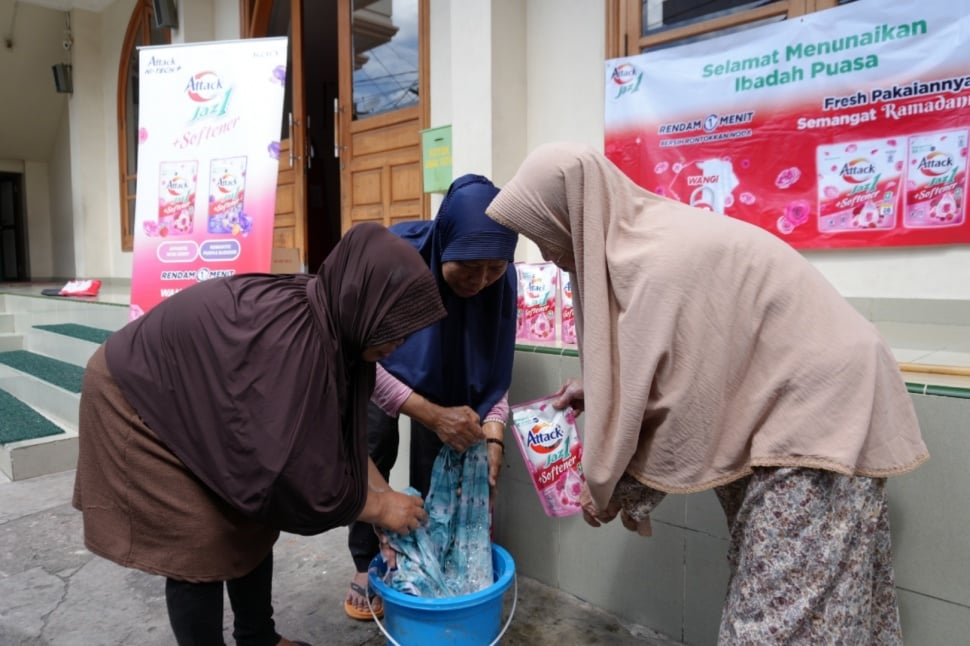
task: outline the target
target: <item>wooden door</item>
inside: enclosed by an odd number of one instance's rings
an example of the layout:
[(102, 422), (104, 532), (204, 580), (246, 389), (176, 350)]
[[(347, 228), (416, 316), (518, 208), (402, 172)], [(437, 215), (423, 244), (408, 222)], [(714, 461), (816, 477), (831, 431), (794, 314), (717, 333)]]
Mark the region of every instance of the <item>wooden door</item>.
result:
[[(428, 200), (422, 185), (421, 132), (428, 122), (428, 0), (359, 0), (354, 2), (340, 2), (338, 12), (339, 91), (335, 119), (338, 136), (335, 148), (340, 160), (341, 210), (341, 232), (362, 221), (376, 221), (385, 225), (428, 218)], [(375, 73), (366, 71), (369, 65), (383, 71)], [(416, 47), (406, 51), (408, 45), (413, 45), (412, 36), (416, 37)], [(377, 85), (384, 85), (384, 91), (373, 91)], [(410, 25), (416, 33), (405, 33)], [(403, 38), (405, 44), (398, 43), (394, 38)], [(404, 58), (411, 62), (401, 65)]]
[(288, 36), (286, 92), (280, 136), (279, 167), (276, 200), (273, 242), (274, 248), (297, 248), (302, 265), (307, 265), (306, 212), (306, 106), (304, 96), (304, 62), (301, 53), (303, 49), (302, 0), (252, 0), (243, 16), (247, 35), (251, 37)]

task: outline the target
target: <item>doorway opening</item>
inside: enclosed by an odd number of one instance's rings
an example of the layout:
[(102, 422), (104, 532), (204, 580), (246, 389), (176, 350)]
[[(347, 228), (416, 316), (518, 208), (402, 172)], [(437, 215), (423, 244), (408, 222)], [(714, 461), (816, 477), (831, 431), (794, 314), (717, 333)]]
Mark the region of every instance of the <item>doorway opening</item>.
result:
[(23, 282), (29, 280), (26, 232), (24, 219), (23, 174), (2, 172), (0, 176), (0, 282)]

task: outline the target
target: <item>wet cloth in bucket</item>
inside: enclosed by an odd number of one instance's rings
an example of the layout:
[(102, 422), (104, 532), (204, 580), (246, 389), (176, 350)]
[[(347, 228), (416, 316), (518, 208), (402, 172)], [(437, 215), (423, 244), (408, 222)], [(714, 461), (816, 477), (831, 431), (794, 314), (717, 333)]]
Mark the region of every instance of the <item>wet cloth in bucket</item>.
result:
[[(478, 592), (494, 583), (489, 525), (488, 456), (485, 442), (481, 442), (460, 453), (446, 446), (440, 450), (433, 467), (429, 492), (424, 504), (430, 521), (407, 536), (388, 532), (389, 543), (397, 552), (397, 567), (388, 571), (385, 582), (395, 590), (422, 597), (448, 597)], [(419, 495), (417, 491), (410, 489), (408, 493)]]

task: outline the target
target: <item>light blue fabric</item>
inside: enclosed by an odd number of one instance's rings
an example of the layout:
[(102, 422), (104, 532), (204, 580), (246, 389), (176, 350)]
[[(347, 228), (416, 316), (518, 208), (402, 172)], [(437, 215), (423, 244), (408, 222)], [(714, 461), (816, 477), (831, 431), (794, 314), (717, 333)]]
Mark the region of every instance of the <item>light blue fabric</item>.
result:
[[(491, 553), (489, 505), (488, 462), (486, 442), (479, 442), (460, 454), (447, 446), (440, 450), (433, 468), (429, 493), (424, 503), (430, 522), (407, 536), (388, 532), (389, 543), (397, 552), (397, 568), (389, 570), (386, 582), (394, 589), (421, 597), (448, 597), (478, 592), (494, 583)], [(408, 488), (407, 493), (419, 495), (414, 489)]]

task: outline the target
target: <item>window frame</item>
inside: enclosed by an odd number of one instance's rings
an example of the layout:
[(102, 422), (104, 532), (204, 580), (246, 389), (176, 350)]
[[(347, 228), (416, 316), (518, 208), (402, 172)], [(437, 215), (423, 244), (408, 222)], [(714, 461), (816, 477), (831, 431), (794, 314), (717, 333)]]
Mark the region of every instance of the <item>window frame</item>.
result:
[[(129, 66), (133, 56), (137, 53), (136, 42), (150, 44), (162, 44), (152, 42), (152, 20), (154, 20), (154, 9), (152, 0), (138, 0), (129, 20), (122, 46), (119, 61), (117, 92), (118, 162), (119, 164), (119, 207), (121, 230), (121, 250), (128, 252), (133, 251), (135, 208), (135, 202), (137, 190), (137, 170), (133, 173), (128, 172), (129, 148), (137, 150), (138, 126), (137, 122), (130, 128), (130, 122), (134, 117), (128, 114)], [(171, 44), (171, 30), (162, 27), (159, 31), (164, 38), (166, 44)], [(129, 139), (134, 136), (134, 143)], [(128, 189), (130, 183), (133, 190)]]
[(607, 59), (638, 55), (648, 48), (669, 44), (706, 33), (739, 26), (779, 16), (789, 19), (837, 6), (839, 0), (782, 0), (751, 9), (706, 20), (697, 20), (679, 27), (659, 30), (646, 35), (642, 34), (642, 0), (606, 0), (606, 53)]

